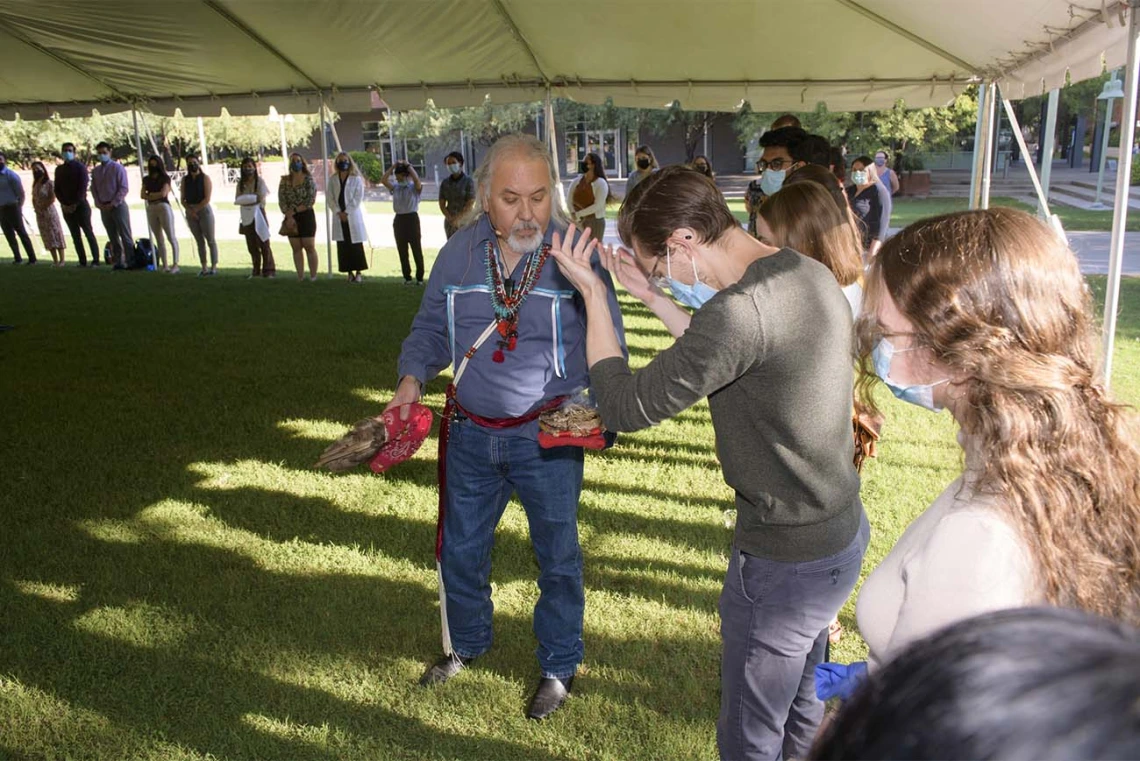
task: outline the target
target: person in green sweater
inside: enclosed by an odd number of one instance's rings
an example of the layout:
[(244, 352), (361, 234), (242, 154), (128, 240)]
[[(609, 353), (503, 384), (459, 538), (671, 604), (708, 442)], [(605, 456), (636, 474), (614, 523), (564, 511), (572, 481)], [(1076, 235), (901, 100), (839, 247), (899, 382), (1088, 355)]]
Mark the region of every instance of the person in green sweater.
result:
[[(739, 226), (713, 182), (690, 168), (668, 167), (642, 181), (627, 198), (618, 217), (619, 235), (628, 248), (601, 247), (589, 236), (554, 236), (552, 255), (580, 293), (587, 309), (587, 356), (592, 388), (604, 423), (611, 431), (634, 431), (656, 425), (707, 397), (725, 480), (736, 492), (737, 524), (719, 608), (723, 649), (721, 699), (716, 742), (724, 759), (804, 758), (823, 716), (823, 706), (814, 692), (814, 668), (823, 659), (828, 625), (855, 586), (871, 532), (859, 496), (860, 481), (853, 464), (851, 310), (834, 276), (825, 266), (790, 249), (769, 247)], [(589, 264), (597, 255), (626, 288), (658, 316), (677, 340), (637, 373), (631, 373), (612, 325), (604, 284)]]

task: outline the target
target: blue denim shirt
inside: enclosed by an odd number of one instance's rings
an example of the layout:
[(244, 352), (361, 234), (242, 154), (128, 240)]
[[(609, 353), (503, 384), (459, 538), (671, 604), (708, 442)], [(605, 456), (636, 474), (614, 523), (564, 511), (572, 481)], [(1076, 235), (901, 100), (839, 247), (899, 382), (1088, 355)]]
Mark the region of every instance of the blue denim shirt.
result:
[(22, 205), (24, 201), (25, 196), (21, 180), (18, 174), (8, 167), (5, 167), (3, 171), (0, 171), (0, 206), (17, 205)]
[[(504, 363), (493, 363), (498, 333), (487, 340), (470, 360), (456, 391), (459, 404), (473, 413), (486, 418), (520, 417), (542, 405), (545, 401), (589, 387), (586, 353), (586, 311), (580, 296), (550, 256), (519, 314), (517, 349), (504, 352)], [(484, 244), (497, 242), (486, 216), (457, 232), (438, 253), (409, 336), (404, 340), (398, 366), (399, 377), (410, 375), (425, 383), (450, 365), (454, 369), (495, 317), (492, 307)], [(595, 269), (607, 285), (614, 325), (624, 352), (625, 340), (620, 310), (610, 275), (595, 261)], [(537, 423), (494, 432), (537, 437)], [(522, 258), (513, 274), (517, 282), (527, 261)], [(553, 222), (548, 227), (544, 239), (548, 244), (556, 228)]]

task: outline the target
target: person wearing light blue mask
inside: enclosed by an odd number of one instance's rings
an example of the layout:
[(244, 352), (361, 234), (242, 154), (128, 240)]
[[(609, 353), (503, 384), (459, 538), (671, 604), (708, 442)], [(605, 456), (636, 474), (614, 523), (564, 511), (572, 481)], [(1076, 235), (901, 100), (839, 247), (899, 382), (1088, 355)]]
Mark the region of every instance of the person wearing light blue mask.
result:
[[(1136, 561), (1136, 527), (1140, 520), (1140, 456), (1135, 443), (1136, 417), (1108, 395), (1101, 376), (1099, 337), (1090, 294), (1077, 259), (1065, 240), (1032, 215), (1008, 207), (940, 215), (915, 222), (887, 240), (867, 271), (864, 309), (857, 327), (857, 354), (866, 373), (859, 400), (874, 412), (880, 378), (898, 398), (929, 410), (947, 409), (957, 426), (959, 474), (912, 522), (861, 587), (855, 609), (859, 629), (867, 644), (869, 674), (888, 668), (910, 645), (948, 626), (990, 611), (1045, 605), (1078, 608), (1112, 618), (1136, 620), (1140, 610), (1140, 568)], [(880, 701), (898, 700), (898, 695), (875, 696)]]
[(748, 231), (756, 237), (756, 217), (760, 207), (767, 198), (779, 191), (788, 174), (803, 164), (794, 160), (791, 154), (791, 146), (805, 138), (807, 133), (801, 128), (789, 126), (767, 130), (760, 138), (760, 145), (763, 151), (756, 165), (760, 177), (749, 184), (745, 197), (745, 203), (749, 216)]
[[(788, 248), (778, 249), (750, 235), (739, 225), (716, 186), (691, 169), (674, 165), (645, 178), (627, 196), (619, 212), (618, 231), (626, 248), (603, 247), (571, 226), (563, 236), (553, 235), (551, 256), (579, 292), (587, 312), (586, 349), (593, 395), (606, 428), (612, 431), (634, 431), (656, 425), (707, 398), (724, 478), (736, 494), (735, 536), (719, 606), (722, 638), (721, 708), (716, 737), (722, 759), (805, 758), (824, 711), (814, 691), (814, 668), (823, 660), (829, 625), (855, 586), (871, 531), (860, 500), (852, 437), (851, 309), (831, 271), (823, 264)], [(622, 355), (602, 281), (592, 268), (598, 257), (630, 293), (658, 316), (676, 340), (634, 374)]]
[(931, 383), (901, 384), (892, 377), (891, 372), (892, 363), (896, 355), (915, 351), (921, 347), (913, 347), (898, 349), (888, 338), (882, 337), (873, 349), (872, 360), (876, 374), (884, 383), (896, 398), (935, 412), (941, 412), (944, 408), (940, 400), (936, 402), (934, 392), (935, 388), (949, 382), (949, 379), (941, 379)]

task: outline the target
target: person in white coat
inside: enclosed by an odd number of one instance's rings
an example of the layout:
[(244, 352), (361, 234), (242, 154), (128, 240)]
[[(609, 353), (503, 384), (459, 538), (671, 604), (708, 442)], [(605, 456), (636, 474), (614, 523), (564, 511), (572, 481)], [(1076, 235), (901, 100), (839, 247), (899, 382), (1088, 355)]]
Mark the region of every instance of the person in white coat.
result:
[(330, 177), (328, 198), (337, 216), (332, 228), (332, 239), (337, 242), (338, 270), (347, 274), (349, 283), (363, 283), (362, 271), (368, 267), (363, 243), (368, 240), (362, 206), (364, 195), (364, 182), (358, 168), (346, 152), (341, 152), (336, 156), (334, 164), (337, 171)]
[(592, 237), (600, 241), (604, 239), (606, 205), (613, 200), (600, 155), (594, 153), (588, 153), (582, 163), (582, 174), (571, 183), (569, 190), (573, 220), (583, 228), (590, 230)]

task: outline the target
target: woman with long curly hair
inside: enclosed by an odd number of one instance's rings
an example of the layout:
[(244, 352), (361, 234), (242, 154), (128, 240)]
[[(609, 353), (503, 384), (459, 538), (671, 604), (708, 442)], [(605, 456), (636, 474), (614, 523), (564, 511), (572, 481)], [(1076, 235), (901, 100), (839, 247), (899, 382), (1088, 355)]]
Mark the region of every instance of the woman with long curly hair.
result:
[(898, 398), (932, 410), (948, 409), (960, 426), (959, 440), (964, 450), (964, 472), (910, 526), (860, 590), (856, 618), (869, 647), (872, 668), (890, 658), (909, 643), (951, 623), (992, 610), (1046, 603), (1135, 623), (1140, 619), (1140, 461), (1133, 416), (1109, 397), (1098, 375), (1098, 345), (1090, 298), (1073, 253), (1046, 225), (1022, 211), (999, 208), (944, 215), (915, 223), (886, 242), (868, 271), (863, 314), (856, 328), (864, 372), (859, 391), (868, 404), (875, 381), (882, 380)]

